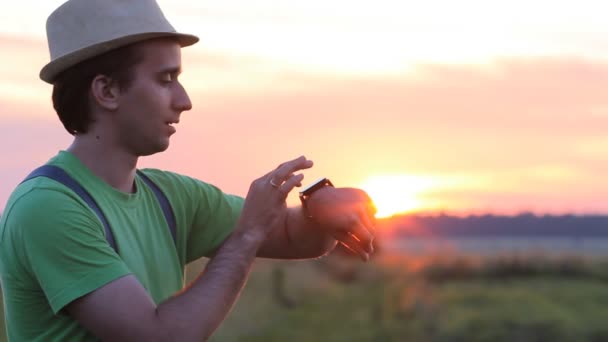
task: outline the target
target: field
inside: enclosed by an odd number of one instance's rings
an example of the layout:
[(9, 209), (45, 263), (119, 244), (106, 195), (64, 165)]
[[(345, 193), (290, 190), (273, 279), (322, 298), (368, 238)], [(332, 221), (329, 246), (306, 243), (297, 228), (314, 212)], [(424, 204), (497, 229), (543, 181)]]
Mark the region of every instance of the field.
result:
[[(381, 254), (367, 264), (343, 255), (333, 255), (322, 260), (290, 262), (259, 260), (245, 290), (230, 316), (210, 341), (307, 341), (553, 341), (608, 341), (608, 334), (605, 319), (608, 315), (608, 263), (598, 259), (585, 259), (575, 256), (547, 257), (541, 256), (500, 256), (481, 258), (448, 256), (428, 258)], [(190, 274), (194, 274), (204, 266), (202, 262), (192, 266)]]
[(604, 320), (608, 312), (608, 273), (603, 262), (598, 260), (589, 261), (574, 257), (546, 258), (537, 256), (476, 259), (450, 257), (412, 260), (401, 256), (388, 256), (362, 266), (358, 261), (337, 258), (321, 261), (292, 263), (269, 261), (258, 262), (255, 273), (230, 317), (215, 335), (212, 341), (476, 341), (608, 341), (608, 332)]

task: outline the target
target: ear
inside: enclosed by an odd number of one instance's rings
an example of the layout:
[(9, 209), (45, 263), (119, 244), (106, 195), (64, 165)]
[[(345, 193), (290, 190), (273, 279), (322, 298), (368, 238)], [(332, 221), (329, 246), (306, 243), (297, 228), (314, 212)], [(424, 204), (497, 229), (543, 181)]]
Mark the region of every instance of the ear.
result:
[(119, 86), (110, 78), (104, 75), (98, 75), (91, 81), (91, 94), (94, 101), (97, 105), (105, 109), (110, 111), (114, 111), (118, 108), (120, 91)]

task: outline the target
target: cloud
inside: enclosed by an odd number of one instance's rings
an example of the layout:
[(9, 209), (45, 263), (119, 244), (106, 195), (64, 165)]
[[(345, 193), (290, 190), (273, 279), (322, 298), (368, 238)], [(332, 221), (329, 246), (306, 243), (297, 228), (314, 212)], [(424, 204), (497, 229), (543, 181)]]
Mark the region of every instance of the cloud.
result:
[[(231, 118), (250, 122), (275, 122), (278, 115), (290, 118), (303, 127), (318, 123), (314, 129), (319, 137), (343, 136), (360, 147), (371, 142), (352, 138), (370, 136), (392, 152), (403, 151), (405, 155), (415, 155), (430, 162), (437, 157), (454, 162), (450, 156), (454, 155), (477, 169), (479, 158), (486, 158), (484, 164), (496, 163), (499, 167), (507, 167), (519, 161), (527, 164), (536, 160), (543, 162), (557, 162), (565, 158), (581, 157), (572, 143), (586, 137), (603, 135), (608, 124), (608, 116), (595, 115), (594, 109), (608, 105), (608, 99), (602, 94), (608, 86), (608, 65), (583, 60), (547, 58), (528, 60), (502, 60), (488, 66), (421, 66), (416, 73), (374, 78), (341, 77), (278, 72), (265, 75), (260, 83), (271, 85), (246, 92), (196, 92), (192, 95), (195, 106), (213, 119)], [(429, 152), (427, 156), (420, 156), (421, 147)], [(250, 79), (251, 73), (244, 72), (243, 79)]]
[[(184, 56), (185, 71), (182, 78), (190, 90), (195, 109), (183, 115), (169, 152), (142, 160), (142, 166), (169, 168), (213, 182), (229, 192), (244, 195), (251, 181), (276, 167), (278, 163), (305, 154), (316, 162), (315, 168), (306, 172), (307, 180), (329, 175), (338, 185), (356, 185), (374, 173), (409, 174), (470, 175), (484, 180), (487, 188), (458, 189), (464, 195), (452, 196), (473, 206), (492, 206), (498, 210), (535, 205), (541, 210), (556, 208), (603, 208), (596, 199), (608, 196), (608, 186), (603, 186), (606, 172), (604, 146), (608, 116), (602, 114), (602, 108), (608, 108), (608, 97), (603, 96), (608, 86), (608, 65), (600, 61), (570, 58), (501, 59), (484, 65), (420, 65), (411, 72), (388, 75), (315, 74), (298, 71), (260, 59), (192, 51)], [(0, 98), (3, 131), (15, 126), (21, 135), (0, 136), (0, 144), (12, 159), (12, 174), (22, 174), (43, 158), (35, 150), (49, 155), (70, 141), (59, 124), (37, 126), (26, 118), (35, 112), (42, 117), (54, 117), (47, 95), (34, 94), (34, 100)], [(52, 144), (28, 137), (39, 137), (52, 131)], [(15, 158), (21, 148), (26, 152)]]
[[(605, 135), (608, 119), (591, 109), (606, 107), (608, 100), (602, 95), (608, 84), (608, 64), (580, 59), (541, 58), (500, 60), (486, 66), (422, 65), (416, 73), (380, 78), (343, 77), (289, 73), (272, 74), (265, 83), (275, 85), (248, 93), (193, 93), (197, 114), (185, 114), (211, 145), (221, 140), (222, 155), (231, 155), (234, 160), (271, 165), (272, 155), (295, 155), (297, 151), (310, 151), (310, 156), (328, 171), (345, 179), (358, 180), (373, 172), (468, 174), (487, 179), (487, 191), (496, 193), (496, 207), (514, 206), (514, 199), (500, 204), (499, 197), (514, 190), (528, 206), (531, 200), (546, 196), (539, 204), (540, 208), (558, 205), (562, 208), (570, 201), (573, 206), (586, 207), (581, 203), (595, 192), (608, 195), (608, 188), (601, 185), (606, 171), (604, 151), (600, 148), (580, 150), (590, 140)], [(205, 145), (198, 134), (189, 144)], [(224, 137), (228, 132), (236, 138), (226, 141)]]
[[(49, 60), (49, 55), (45, 41), (41, 39), (21, 37), (3, 34), (0, 34), (0, 44), (3, 48), (2, 61), (0, 64), (0, 74), (2, 77), (0, 80), (0, 103), (4, 103), (9, 102), (19, 104), (26, 104), (38, 101), (41, 99), (50, 97), (50, 86), (39, 79), (38, 75), (39, 71)], [(6, 117), (11, 112), (0, 112), (0, 117)], [(27, 115), (35, 115), (33, 111), (28, 111)]]

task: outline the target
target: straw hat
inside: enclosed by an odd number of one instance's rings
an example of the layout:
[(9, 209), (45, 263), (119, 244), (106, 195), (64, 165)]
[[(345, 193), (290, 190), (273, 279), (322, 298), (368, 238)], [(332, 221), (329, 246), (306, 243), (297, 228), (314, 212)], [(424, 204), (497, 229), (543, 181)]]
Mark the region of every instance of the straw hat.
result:
[(196, 36), (187, 34), (177, 33), (173, 27), (164, 16), (156, 1), (152, 0), (69, 0), (54, 11), (47, 20), (46, 29), (51, 61), (40, 70), (40, 77), (44, 82), (52, 83), (57, 75), (80, 62), (129, 44), (153, 38), (164, 37), (176, 37), (182, 47), (191, 45), (200, 40)]

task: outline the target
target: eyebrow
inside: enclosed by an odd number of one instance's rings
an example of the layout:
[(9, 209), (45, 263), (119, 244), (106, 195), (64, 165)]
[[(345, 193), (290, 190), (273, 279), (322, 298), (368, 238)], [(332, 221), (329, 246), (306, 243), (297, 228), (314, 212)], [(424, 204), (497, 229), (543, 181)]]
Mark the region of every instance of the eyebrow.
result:
[(167, 73), (179, 75), (182, 71), (181, 66), (177, 67), (172, 67), (161, 69), (161, 70), (156, 73), (158, 74), (163, 74)]

